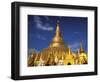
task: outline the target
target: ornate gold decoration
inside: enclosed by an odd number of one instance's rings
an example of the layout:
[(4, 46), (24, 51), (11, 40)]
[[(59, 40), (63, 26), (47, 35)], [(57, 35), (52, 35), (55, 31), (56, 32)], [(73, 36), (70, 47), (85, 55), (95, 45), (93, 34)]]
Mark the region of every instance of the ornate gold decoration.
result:
[(59, 21), (57, 21), (56, 30), (53, 38), (51, 42), (48, 47), (43, 49), (40, 53), (33, 53), (31, 56), (33, 57), (29, 57), (28, 60), (28, 66), (43, 66), (58, 65), (69, 65), (82, 64), (86, 64), (88, 63), (87, 59), (88, 60), (87, 54), (85, 52), (83, 48), (82, 43), (80, 44), (80, 48), (77, 53), (72, 52), (70, 48), (65, 46), (65, 44), (62, 38), (61, 34)]

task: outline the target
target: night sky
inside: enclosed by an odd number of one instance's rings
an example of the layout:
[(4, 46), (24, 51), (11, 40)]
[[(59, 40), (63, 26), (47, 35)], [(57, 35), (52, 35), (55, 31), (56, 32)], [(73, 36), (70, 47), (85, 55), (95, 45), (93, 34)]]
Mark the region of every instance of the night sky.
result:
[(51, 42), (54, 35), (56, 28), (56, 24), (58, 19), (60, 22), (60, 26), (61, 34), (65, 44), (69, 46), (70, 47), (72, 51), (76, 51), (80, 46), (80, 42), (84, 43), (83, 44), (83, 46), (86, 52), (87, 52), (87, 33), (88, 35), (87, 31), (88, 33), (87, 28), (87, 23), (88, 19), (85, 17), (69, 17), (65, 16), (67, 17), (59, 16), (42, 16), (32, 15), (28, 15), (28, 49), (33, 49), (37, 51), (41, 51), (43, 48), (47, 48), (50, 42)]

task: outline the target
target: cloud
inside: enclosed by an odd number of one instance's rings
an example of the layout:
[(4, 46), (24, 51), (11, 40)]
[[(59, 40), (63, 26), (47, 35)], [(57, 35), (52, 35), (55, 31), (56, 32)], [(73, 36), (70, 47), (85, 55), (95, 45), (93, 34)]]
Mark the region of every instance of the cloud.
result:
[(70, 47), (72, 51), (76, 51), (80, 46), (80, 44), (81, 43), (78, 42), (74, 43), (68, 46)]
[(46, 40), (47, 39), (43, 36), (39, 34), (37, 36), (38, 39)]
[(39, 23), (37, 23), (37, 28), (45, 31), (52, 31), (53, 29), (54, 28), (48, 25), (47, 27), (47, 23), (44, 25), (43, 25)]
[(39, 16), (35, 16), (34, 19), (35, 25), (36, 23), (36, 28), (41, 30), (48, 31), (53, 31), (53, 27), (48, 23), (45, 23), (43, 24), (40, 17)]

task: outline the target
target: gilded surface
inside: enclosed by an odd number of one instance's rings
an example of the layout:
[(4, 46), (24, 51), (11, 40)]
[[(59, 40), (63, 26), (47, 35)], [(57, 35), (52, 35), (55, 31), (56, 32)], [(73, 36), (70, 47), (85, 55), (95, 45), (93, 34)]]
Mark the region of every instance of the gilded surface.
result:
[(35, 52), (31, 54), (32, 55), (28, 57), (28, 66), (44, 66), (59, 65), (68, 65), (83, 64), (87, 64), (88, 62), (88, 58), (86, 53), (83, 48), (82, 44), (81, 42), (80, 47), (77, 52), (77, 53), (72, 52), (70, 48), (67, 46), (65, 46), (63, 39), (62, 40), (60, 29), (59, 22), (57, 22), (57, 24), (55, 34), (51, 42), (48, 47), (43, 49), (40, 53), (35, 53)]

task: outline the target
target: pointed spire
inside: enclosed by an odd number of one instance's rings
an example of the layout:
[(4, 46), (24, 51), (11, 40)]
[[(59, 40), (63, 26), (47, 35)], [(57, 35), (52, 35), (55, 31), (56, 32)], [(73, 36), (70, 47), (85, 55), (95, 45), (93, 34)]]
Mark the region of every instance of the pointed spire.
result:
[(71, 55), (71, 50), (72, 49), (68, 48), (68, 54)]
[(58, 23), (60, 23), (57, 19), (57, 23), (55, 36), (61, 36), (60, 29), (60, 24)]
[(58, 60), (57, 55), (55, 55), (55, 61), (57, 64)]
[(41, 61), (42, 59), (42, 53), (41, 51), (39, 60)]
[(79, 55), (80, 54), (80, 50), (78, 48), (77, 50), (77, 54)]
[(62, 60), (64, 60), (64, 56), (62, 54), (61, 59)]
[(35, 61), (37, 61), (38, 56), (38, 52), (37, 54), (36, 52)]
[(60, 24), (59, 23), (61, 22), (57, 21), (56, 29), (55, 34), (53, 38), (51, 43), (50, 43), (49, 47), (58, 47), (63, 46), (64, 48), (64, 43), (61, 36), (60, 28)]
[(83, 46), (81, 42), (80, 44), (80, 53), (83, 52), (84, 52)]

